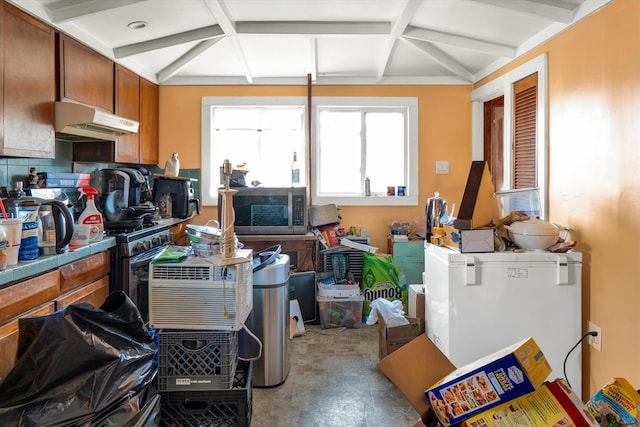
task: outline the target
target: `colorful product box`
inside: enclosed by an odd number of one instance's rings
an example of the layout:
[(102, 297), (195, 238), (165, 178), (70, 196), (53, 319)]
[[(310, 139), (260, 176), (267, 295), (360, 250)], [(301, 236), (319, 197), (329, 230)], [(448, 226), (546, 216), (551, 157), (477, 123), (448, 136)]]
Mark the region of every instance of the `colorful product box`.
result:
[(454, 425), (470, 417), (535, 390), (543, 384), (552, 371), (550, 366), (540, 348), (531, 337), (455, 370), (427, 389), (425, 395), (440, 423), (446, 426)]
[(552, 382), (544, 383), (539, 389), (508, 402), (502, 404), (469, 418), (461, 423), (460, 427), (567, 427), (571, 426), (580, 427), (598, 426), (597, 422), (586, 407), (563, 379), (557, 379)]
[(624, 378), (612, 378), (588, 401), (586, 405), (598, 422), (600, 426), (606, 427), (615, 426), (640, 426), (640, 395), (634, 387)]

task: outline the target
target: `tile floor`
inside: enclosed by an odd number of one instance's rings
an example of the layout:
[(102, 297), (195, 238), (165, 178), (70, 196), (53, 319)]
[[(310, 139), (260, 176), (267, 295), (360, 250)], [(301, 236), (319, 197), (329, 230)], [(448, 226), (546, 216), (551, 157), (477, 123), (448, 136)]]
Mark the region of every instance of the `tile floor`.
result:
[(339, 427), (346, 426), (363, 427), (412, 426), (418, 419), (417, 413), (404, 397), (376, 366), (378, 359), (378, 325), (368, 326), (363, 324), (359, 329), (321, 329), (320, 325), (305, 324), (306, 335), (293, 338), (290, 351), (291, 359), (290, 373), (284, 383), (275, 387), (253, 389), (253, 402), (252, 427)]

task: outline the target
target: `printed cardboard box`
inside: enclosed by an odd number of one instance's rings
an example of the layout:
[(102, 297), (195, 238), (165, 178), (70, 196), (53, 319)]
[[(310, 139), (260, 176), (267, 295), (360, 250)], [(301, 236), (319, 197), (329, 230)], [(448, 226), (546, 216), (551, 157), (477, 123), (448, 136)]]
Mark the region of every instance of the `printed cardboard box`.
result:
[(425, 306), (425, 299), (424, 284), (409, 284), (408, 299), (408, 317), (420, 319), (420, 333), (424, 333), (426, 329), (425, 328), (425, 319), (426, 315)]
[(597, 422), (583, 403), (564, 380), (556, 379), (555, 381), (544, 383), (541, 387), (534, 391), (507, 402), (467, 419), (460, 424), (461, 427), (566, 427), (572, 426), (581, 427), (598, 426)]
[(640, 396), (635, 388), (624, 378), (612, 378), (588, 401), (586, 405), (598, 422), (600, 426), (606, 427), (613, 426), (636, 426), (640, 425)]
[(449, 225), (443, 225), (444, 245), (462, 253), (489, 253), (494, 252), (494, 232), (493, 228), (481, 228), (469, 230), (459, 230)]
[[(377, 366), (399, 389), (419, 413), (422, 421), (426, 425), (433, 425), (434, 417), (440, 423), (447, 426), (455, 424), (486, 410), (534, 390), (542, 384), (551, 372), (551, 368), (538, 346), (531, 337), (457, 369), (424, 333), (420, 336), (389, 355), (380, 361)], [(453, 401), (464, 396), (471, 392), (466, 404), (454, 407)], [(479, 392), (474, 395), (471, 389), (471, 385), (478, 388)]]

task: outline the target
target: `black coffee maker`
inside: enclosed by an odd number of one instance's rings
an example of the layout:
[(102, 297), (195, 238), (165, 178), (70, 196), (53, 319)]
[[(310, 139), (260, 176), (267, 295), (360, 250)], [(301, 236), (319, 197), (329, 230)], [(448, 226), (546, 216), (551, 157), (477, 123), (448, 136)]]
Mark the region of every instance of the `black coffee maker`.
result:
[(98, 202), (99, 208), (104, 214), (108, 222), (116, 222), (134, 218), (141, 212), (139, 208), (143, 207), (142, 202), (148, 188), (147, 178), (137, 169), (124, 167), (115, 169), (104, 169), (100, 170), (100, 197)]
[(153, 203), (157, 206), (163, 194), (167, 194), (171, 196), (172, 206), (172, 217), (183, 219), (190, 217), (193, 213), (195, 207), (196, 214), (200, 214), (199, 205), (199, 200), (195, 198), (195, 194), (192, 185), (191, 178), (156, 176), (153, 182)]

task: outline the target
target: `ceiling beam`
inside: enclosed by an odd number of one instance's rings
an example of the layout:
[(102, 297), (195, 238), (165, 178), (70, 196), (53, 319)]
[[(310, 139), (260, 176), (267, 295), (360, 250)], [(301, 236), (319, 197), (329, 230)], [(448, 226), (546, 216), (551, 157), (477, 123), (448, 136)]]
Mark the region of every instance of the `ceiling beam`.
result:
[(567, 24), (572, 23), (575, 18), (579, 6), (577, 6), (558, 0), (553, 4), (527, 0), (475, 0), (475, 1), (499, 7), (540, 17)]
[(47, 7), (48, 13), (52, 23), (59, 24), (85, 16), (90, 15), (112, 9), (130, 5), (147, 0), (111, 0), (107, 1), (101, 0), (90, 0), (77, 4), (57, 7), (54, 5), (64, 3), (62, 2), (58, 2), (50, 3)]
[(226, 36), (233, 44), (237, 54), (245, 76), (249, 84), (253, 84), (253, 78), (245, 55), (237, 35), (236, 23), (229, 18), (230, 14), (224, 5), (218, 0), (204, 0), (207, 6)]
[(415, 15), (416, 12), (421, 5), (421, 1), (417, 0), (408, 0), (398, 18), (393, 24), (384, 50), (381, 54), (381, 62), (378, 67), (377, 77), (379, 82), (383, 78), (387, 67), (392, 56), (398, 39), (404, 32)]
[(516, 48), (499, 44), (462, 36), (435, 31), (417, 27), (409, 26), (402, 36), (409, 38), (430, 42), (435, 42), (482, 52), (497, 56), (512, 58), (516, 57), (517, 52)]
[(174, 76), (177, 72), (212, 46), (222, 39), (220, 37), (203, 41), (188, 51), (180, 57), (157, 73), (156, 77), (159, 83), (163, 82)]
[(204, 27), (155, 39), (114, 48), (113, 51), (115, 58), (121, 58), (163, 48), (169, 47), (194, 41), (198, 41), (225, 36), (219, 25), (211, 25), (213, 26)]
[(450, 71), (464, 80), (471, 82), (473, 81), (473, 74), (461, 64), (429, 42), (403, 37), (401, 39), (415, 47), (424, 54), (428, 56)]
[(291, 36), (314, 36), (319, 37), (328, 36), (332, 37), (341, 36), (388, 36), (392, 25), (388, 22), (329, 22), (307, 21), (262, 21), (258, 22), (250, 21), (246, 22), (236, 22), (236, 30), (238, 34), (245, 35), (268, 35)]

